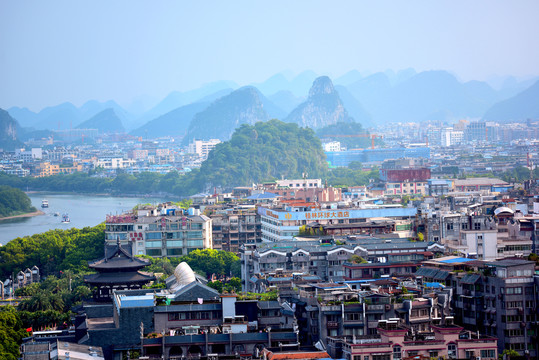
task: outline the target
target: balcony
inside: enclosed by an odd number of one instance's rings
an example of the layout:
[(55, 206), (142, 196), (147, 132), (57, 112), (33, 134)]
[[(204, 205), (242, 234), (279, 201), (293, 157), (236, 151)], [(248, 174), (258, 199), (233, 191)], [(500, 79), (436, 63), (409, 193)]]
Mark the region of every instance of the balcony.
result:
[(328, 321), (327, 323), (327, 327), (328, 329), (332, 329), (339, 328), (339, 323), (336, 321)]
[[(382, 304), (380, 305), (367, 305), (366, 311), (369, 312), (384, 312), (386, 311), (386, 304)], [(387, 304), (388, 308), (389, 306), (389, 304)]]
[(320, 311), (323, 312), (340, 312), (341, 310), (341, 305), (321, 305), (320, 307)]

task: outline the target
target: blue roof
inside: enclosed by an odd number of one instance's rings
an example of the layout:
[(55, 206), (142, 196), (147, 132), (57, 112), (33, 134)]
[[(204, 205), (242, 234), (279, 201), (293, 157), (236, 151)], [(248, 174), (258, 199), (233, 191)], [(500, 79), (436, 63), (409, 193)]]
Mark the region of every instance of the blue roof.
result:
[(369, 279), (355, 280), (351, 280), (343, 281), (343, 283), (358, 283), (373, 282), (384, 278), (379, 278), (381, 279)]
[(442, 284), (437, 282), (428, 282), (424, 283), (424, 286), (428, 288), (444, 288), (446, 287)]
[(120, 302), (120, 307), (124, 308), (143, 307), (150, 307), (154, 306), (154, 299), (153, 295), (143, 295), (139, 296), (121, 296), (119, 297), (121, 304)]
[(254, 194), (246, 198), (246, 199), (250, 200), (267, 199), (272, 199), (278, 197), (279, 195), (268, 192), (263, 193), (255, 194)]
[(465, 258), (459, 257), (461, 258), (456, 258), (444, 260), (442, 260), (439, 262), (446, 263), (455, 263), (464, 262), (473, 261), (476, 259)]

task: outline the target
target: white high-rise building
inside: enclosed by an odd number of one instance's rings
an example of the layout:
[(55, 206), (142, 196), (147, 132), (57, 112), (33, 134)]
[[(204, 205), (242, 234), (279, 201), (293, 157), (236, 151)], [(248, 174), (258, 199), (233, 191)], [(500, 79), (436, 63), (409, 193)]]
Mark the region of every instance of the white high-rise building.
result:
[(197, 154), (201, 157), (205, 159), (208, 155), (211, 150), (218, 144), (222, 142), (218, 139), (211, 139), (207, 141), (203, 140), (195, 140), (189, 144), (188, 149), (188, 153), (193, 154)]
[(444, 128), (441, 132), (441, 146), (446, 147), (461, 144), (463, 140), (464, 135), (463, 131), (454, 130), (451, 128)]

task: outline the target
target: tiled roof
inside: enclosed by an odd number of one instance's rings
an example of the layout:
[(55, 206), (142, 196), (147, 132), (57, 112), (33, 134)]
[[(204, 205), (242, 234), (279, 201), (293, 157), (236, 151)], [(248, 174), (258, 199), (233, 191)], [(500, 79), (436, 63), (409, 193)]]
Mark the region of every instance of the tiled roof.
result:
[(281, 360), (302, 359), (306, 360), (313, 359), (329, 359), (330, 357), (328, 353), (324, 351), (314, 351), (308, 352), (310, 351), (286, 352), (282, 352), (274, 353), (264, 348), (265, 357), (269, 360)]

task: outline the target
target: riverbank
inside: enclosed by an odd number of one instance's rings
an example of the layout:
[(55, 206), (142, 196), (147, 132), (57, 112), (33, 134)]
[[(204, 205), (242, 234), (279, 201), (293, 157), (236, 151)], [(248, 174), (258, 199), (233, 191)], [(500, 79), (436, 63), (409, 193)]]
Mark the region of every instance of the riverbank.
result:
[(19, 218), (32, 217), (46, 214), (38, 209), (37, 211), (29, 213), (22, 214), (13, 216), (5, 217), (0, 218), (0, 221), (6, 220)]
[(167, 198), (180, 199), (182, 200), (190, 197), (183, 197), (169, 193), (162, 192), (156, 193), (119, 193), (121, 192), (105, 193), (82, 192), (66, 191), (65, 192), (59, 191), (35, 190), (25, 190), (24, 192), (29, 195), (41, 194), (45, 196), (49, 194), (58, 195), (81, 195), (103, 197), (111, 197), (134, 198), (160, 198), (165, 199)]

